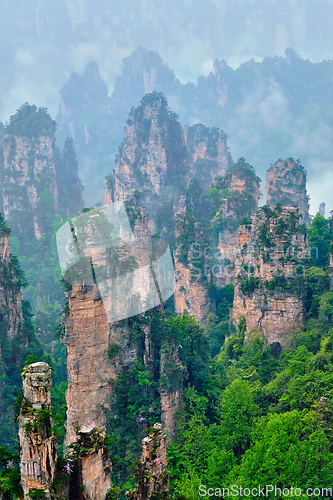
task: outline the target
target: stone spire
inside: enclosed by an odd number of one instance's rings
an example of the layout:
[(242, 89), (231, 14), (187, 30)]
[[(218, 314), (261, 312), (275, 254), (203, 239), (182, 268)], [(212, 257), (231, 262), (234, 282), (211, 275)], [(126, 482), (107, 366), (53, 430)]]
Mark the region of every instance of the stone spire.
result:
[(306, 188), (306, 172), (300, 162), (290, 158), (284, 161), (280, 159), (268, 169), (267, 173), (265, 190), (267, 199), (267, 203), (272, 209), (279, 203), (284, 207), (298, 207), (299, 212), (302, 216), (301, 223), (310, 226), (311, 220), (309, 214), (309, 199)]
[(169, 485), (167, 469), (166, 440), (166, 435), (162, 430), (162, 424), (156, 422), (148, 435), (142, 440), (143, 449), (141, 459), (135, 471), (136, 485), (136, 489), (127, 493), (129, 500), (148, 500), (151, 498), (168, 498), (168, 491)]
[(55, 437), (52, 432), (53, 422), (51, 415), (52, 410), (50, 389), (51, 385), (51, 370), (48, 364), (43, 362), (37, 362), (25, 368), (22, 374), (23, 380), (23, 399), (19, 419), (19, 435), (21, 450), (21, 482), (25, 499), (30, 498), (29, 494), (34, 490), (44, 490), (46, 500), (51, 498), (50, 494), (51, 484), (54, 478), (57, 456), (57, 442)]

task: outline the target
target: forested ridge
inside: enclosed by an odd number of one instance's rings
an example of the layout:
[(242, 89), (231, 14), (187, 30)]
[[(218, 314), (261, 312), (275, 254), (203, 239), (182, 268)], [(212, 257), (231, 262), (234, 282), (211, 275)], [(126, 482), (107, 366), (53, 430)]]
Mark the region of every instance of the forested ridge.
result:
[[(238, 485), (250, 488), (259, 484), (272, 484), (284, 487), (329, 487), (332, 468), (332, 419), (333, 293), (330, 289), (330, 277), (331, 269), (328, 265), (331, 248), (331, 221), (318, 214), (307, 232), (311, 246), (318, 246), (320, 259), (314, 261), (306, 272), (303, 291), (306, 295), (307, 320), (305, 326), (290, 332), (287, 348), (282, 350), (278, 343), (269, 345), (261, 334), (254, 330), (244, 343), (245, 322), (240, 320), (237, 332), (228, 323), (229, 308), (233, 302), (228, 287), (216, 291), (222, 299), (215, 315), (211, 314), (205, 330), (186, 314), (176, 318), (170, 313), (153, 315), (152, 340), (168, 352), (168, 345), (178, 345), (179, 358), (183, 367), (181, 372), (171, 363), (165, 372), (166, 380), (151, 380), (141, 360), (118, 381), (117, 416), (109, 425), (111, 458), (113, 463), (113, 482), (125, 491), (134, 485), (127, 469), (135, 459), (140, 446), (140, 432), (159, 419), (160, 411), (154, 395), (156, 383), (163, 383), (171, 386), (183, 379), (185, 388), (183, 409), (179, 412), (176, 432), (168, 450), (171, 493), (175, 498), (198, 498), (199, 485), (216, 488)], [(1, 347), (8, 379), (6, 404), (13, 404), (21, 386), (19, 374), (25, 361), (29, 363), (38, 359), (47, 361), (53, 369), (53, 386), (52, 391), (54, 411), (57, 416), (57, 436), (61, 444), (64, 433), (63, 429), (65, 376), (61, 360), (54, 350), (52, 356), (43, 353), (43, 346), (35, 339), (35, 328), (29, 312), (29, 305), (26, 301), (24, 306), (26, 326), (30, 332), (29, 351), (22, 352), (19, 358), (14, 346), (9, 346), (4, 333)], [(2, 459), (1, 490), (14, 493), (13, 471), (9, 454), (1, 447)], [(137, 341), (142, 333), (142, 325), (147, 319), (147, 312), (144, 318), (133, 318), (133, 334)], [(7, 436), (2, 428), (2, 442), (14, 445), (13, 436)], [(8, 225), (2, 220), (2, 231), (9, 232)], [(126, 447), (126, 460), (121, 459)], [(223, 344), (219, 352), (216, 343)], [(133, 433), (133, 428), (138, 426), (138, 432)], [(26, 285), (21, 277), (21, 286)], [(146, 395), (142, 397), (142, 387)]]
[[(128, 344), (135, 354), (131, 363), (123, 364), (119, 377), (111, 382), (114, 397), (110, 403), (106, 440), (112, 464), (112, 489), (108, 498), (123, 498), (136, 487), (135, 472), (142, 448), (142, 439), (153, 425), (163, 419), (161, 394), (182, 393), (183, 399), (168, 446), (168, 468), (171, 498), (175, 499), (200, 499), (200, 487), (213, 488), (215, 498), (223, 497), (220, 489), (238, 485), (250, 489), (261, 484), (273, 484), (280, 488), (298, 487), (303, 489), (330, 486), (333, 464), (332, 426), (333, 336), (332, 246), (333, 222), (318, 212), (307, 229), (296, 210), (283, 218), (281, 200), (274, 198), (274, 208), (266, 205), (257, 210), (260, 180), (252, 166), (242, 157), (234, 164), (226, 147), (226, 168), (207, 189), (203, 184), (208, 182), (204, 174), (216, 167), (221, 130), (200, 124), (186, 128), (193, 149), (204, 142), (208, 158), (196, 160), (192, 172), (177, 115), (169, 110), (163, 94), (154, 92), (145, 96), (137, 109), (132, 109), (127, 125), (138, 119), (139, 146), (132, 174), (137, 181), (133, 196), (126, 203), (132, 230), (142, 205), (151, 203), (156, 236), (167, 239), (175, 261), (189, 271), (189, 283), (205, 287), (211, 308), (201, 324), (185, 310), (177, 317), (173, 297), (160, 309), (154, 309), (128, 319)], [(45, 361), (52, 367), (52, 396), (55, 434), (59, 443), (58, 471), (73, 487), (63, 456), (63, 441), (65, 434), (67, 376), (65, 339), (66, 321), (72, 312), (64, 294), (73, 288), (61, 278), (56, 247), (56, 233), (60, 226), (77, 216), (82, 198), (73, 139), (67, 139), (61, 154), (55, 143), (55, 123), (43, 108), (25, 105), (2, 131), (5, 154), (0, 158), (1, 192), (5, 198), (8, 192), (19, 200), (9, 212), (8, 220), (0, 217), (0, 239), (9, 239), (10, 257), (0, 268), (0, 298), (11, 302), (18, 310), (22, 299), (22, 327), (18, 336), (11, 338), (6, 320), (7, 308), (0, 309), (1, 401), (9, 416), (0, 431), (0, 489), (7, 499), (18, 498), (19, 459), (18, 454), (17, 417), (23, 405), (21, 372), (32, 362)], [(245, 317), (231, 318), (236, 285), (246, 295), (250, 295), (260, 287), (254, 268), (244, 265), (233, 281), (225, 286), (204, 272), (195, 275), (191, 263), (193, 244), (212, 249), (224, 231), (230, 239), (238, 230), (251, 231), (254, 218), (261, 219), (258, 242), (265, 265), (271, 258), (267, 248), (274, 245), (273, 237), (280, 236), (286, 248), (279, 263), (295, 266), (296, 275), (287, 281), (284, 275), (275, 275), (263, 283), (271, 295), (299, 294), (304, 302), (305, 322), (289, 329), (284, 347), (278, 342), (270, 343), (258, 328), (248, 332)], [(36, 187), (38, 202), (35, 208), (25, 210), (22, 185), (3, 179), (14, 178), (22, 164), (15, 153), (19, 139), (27, 141), (31, 159), (41, 136), (50, 138), (59, 197), (52, 195), (46, 169), (36, 176), (32, 171), (33, 162), (28, 160), (28, 188)], [(159, 102), (164, 106), (156, 121), (163, 131), (154, 141), (166, 155), (166, 180), (159, 199), (153, 191), (144, 189), (148, 178), (138, 168), (144, 169), (152, 122), (143, 115), (143, 108)], [(98, 86), (103, 99), (89, 97), (91, 107), (97, 106), (102, 117), (106, 90), (95, 64), (90, 64), (82, 82), (76, 74), (62, 91), (73, 100), (73, 114), (82, 128), (89, 114), (81, 116), (80, 106), (86, 97), (85, 88)], [(298, 249), (291, 249), (293, 236), (300, 233), (314, 251), (305, 259), (297, 259)], [(111, 150), (103, 139), (105, 124), (93, 115), (102, 130), (96, 160), (109, 157)], [(122, 347), (112, 340), (105, 353), (109, 365), (118, 363)], [(184, 212), (175, 216), (174, 201), (184, 200)], [(305, 67), (294, 54), (288, 53), (293, 65)], [(224, 258), (223, 264), (234, 273), (235, 264)], [(199, 271), (206, 267), (202, 254), (197, 263)], [(301, 164), (289, 158), (297, 167), (297, 172), (305, 173)], [(113, 187), (113, 178), (110, 174), (105, 185)], [(279, 64), (288, 68), (289, 63), (280, 57)], [(71, 488), (69, 498), (74, 499), (78, 492)], [(153, 355), (147, 358), (147, 341)], [(40, 231), (30, 222), (36, 218)], [(290, 198), (283, 198), (282, 202), (292, 205)], [(118, 151), (119, 158), (123, 152), (123, 142)], [(270, 223), (278, 221), (272, 233)], [(252, 61), (243, 71), (255, 65)]]

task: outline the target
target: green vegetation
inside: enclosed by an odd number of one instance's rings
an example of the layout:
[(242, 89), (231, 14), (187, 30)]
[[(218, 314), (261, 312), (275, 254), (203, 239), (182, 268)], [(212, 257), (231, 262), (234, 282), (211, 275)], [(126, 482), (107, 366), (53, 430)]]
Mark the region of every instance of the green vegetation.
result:
[(7, 450), (4, 446), (0, 446), (0, 492), (5, 494), (5, 498), (13, 498), (12, 495), (16, 498), (21, 497), (23, 493), (20, 483), (19, 458), (19, 453), (16, 451), (11, 451)]

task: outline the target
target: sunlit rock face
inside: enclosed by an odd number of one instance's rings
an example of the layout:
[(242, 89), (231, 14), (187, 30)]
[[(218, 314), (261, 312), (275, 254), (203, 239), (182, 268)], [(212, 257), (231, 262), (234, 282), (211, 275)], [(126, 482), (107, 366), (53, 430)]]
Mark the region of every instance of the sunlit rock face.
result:
[[(162, 303), (169, 297), (167, 288), (169, 283), (173, 291), (173, 267), (166, 269), (170, 276), (163, 275), (163, 264), (160, 268), (156, 263), (165, 258), (165, 247), (151, 237), (148, 218), (144, 209), (131, 207), (125, 212), (126, 220), (117, 233), (125, 238), (127, 232), (133, 236), (133, 240), (127, 241), (127, 247), (117, 246), (117, 253), (102, 251), (106, 241), (96, 238), (97, 231), (90, 231), (89, 227), (96, 226), (97, 209), (83, 214), (87, 217), (82, 226), (74, 219), (73, 227), (77, 234), (77, 242), (83, 253), (90, 257), (94, 267), (94, 277), (89, 263), (90, 277), (78, 272), (78, 281), (71, 279), (66, 292), (68, 303), (63, 316), (64, 333), (62, 339), (67, 347), (68, 385), (67, 398), (67, 443), (75, 440), (75, 427), (84, 425), (88, 421), (95, 421), (99, 426), (106, 425), (114, 414), (117, 380), (123, 371), (133, 367), (143, 349), (145, 350), (144, 363), (148, 365), (148, 358), (160, 360), (160, 353), (153, 347), (150, 335), (150, 320), (143, 328), (143, 337), (140, 341), (134, 342), (133, 330), (141, 315), (152, 308), (157, 312), (163, 309)], [(162, 414), (167, 413), (165, 420), (171, 421), (179, 405), (172, 408), (162, 402)], [(122, 313), (133, 300), (133, 294), (139, 301), (143, 309), (135, 307), (126, 317)], [(105, 228), (109, 228), (108, 234), (110, 239), (110, 226), (100, 213), (102, 221), (100, 236)], [(99, 280), (101, 276), (110, 284), (109, 289), (110, 293), (105, 293), (105, 284)], [(162, 258), (151, 261), (155, 255)], [(125, 277), (120, 281), (116, 279)], [(88, 232), (83, 234), (86, 228)]]
[(284, 161), (280, 159), (270, 167), (267, 173), (265, 189), (267, 200), (267, 204), (273, 209), (278, 202), (285, 207), (298, 207), (300, 216), (302, 214), (301, 224), (310, 225), (311, 221), (309, 214), (309, 199), (306, 188), (306, 172), (299, 162), (290, 158)]
[(109, 459), (108, 450), (101, 440), (101, 430), (97, 428), (95, 423), (92, 422), (87, 425), (83, 426), (79, 429), (78, 436), (80, 437), (82, 444), (86, 451), (80, 458), (79, 464), (81, 475), (80, 473), (81, 488), (84, 484), (83, 497), (86, 499), (101, 500), (105, 500), (107, 492), (112, 487), (111, 476), (111, 464)]
[(287, 335), (295, 326), (303, 324), (305, 320), (304, 294), (302, 288), (304, 272), (308, 262), (309, 251), (307, 243), (306, 234), (299, 225), (298, 209), (294, 208), (279, 209), (274, 212), (267, 208), (259, 210), (257, 215), (252, 217), (252, 222), (248, 230), (247, 240), (239, 247), (235, 263), (236, 282), (232, 316), (233, 322), (238, 323), (241, 317), (246, 318), (246, 337), (252, 330), (257, 329), (266, 337), (268, 344), (278, 342), (282, 345), (287, 345)]
[(20, 458), (21, 476), (21, 482), (25, 497), (30, 499), (29, 492), (34, 489), (43, 490), (45, 494), (45, 498), (51, 499), (50, 492), (55, 473), (57, 456), (57, 441), (52, 432), (53, 422), (50, 415), (52, 410), (50, 389), (51, 385), (51, 370), (48, 364), (43, 362), (39, 362), (28, 366), (22, 374), (23, 380), (23, 400), (19, 420), (19, 435), (21, 450)]

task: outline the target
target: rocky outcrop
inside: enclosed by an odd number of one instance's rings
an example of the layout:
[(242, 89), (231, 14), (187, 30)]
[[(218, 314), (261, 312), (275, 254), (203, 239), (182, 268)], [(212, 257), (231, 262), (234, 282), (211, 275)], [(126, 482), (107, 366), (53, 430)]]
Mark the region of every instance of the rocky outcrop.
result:
[(246, 224), (251, 216), (256, 213), (258, 208), (260, 179), (256, 175), (253, 167), (245, 162), (244, 158), (240, 158), (238, 162), (230, 168), (226, 174), (215, 181), (214, 185), (220, 190), (224, 189), (226, 193), (219, 210), (215, 218), (220, 229), (217, 246), (220, 258), (216, 273), (213, 273), (216, 278), (216, 283), (220, 286), (224, 286), (234, 281), (235, 275), (235, 261), (239, 246), (243, 246), (247, 238)]
[[(1, 331), (0, 352), (0, 403), (1, 407), (0, 418), (0, 425), (4, 429), (5, 425), (10, 426), (10, 430), (13, 436), (15, 435), (14, 425), (12, 422), (13, 416), (13, 406), (4, 404), (2, 395), (7, 383), (12, 384), (7, 378), (13, 368), (12, 364), (8, 365), (8, 349), (12, 349), (12, 346), (18, 344), (23, 351), (28, 345), (28, 340), (24, 335), (24, 321), (20, 289), (22, 285), (22, 277), (18, 267), (13, 266), (13, 262), (11, 258), (9, 244), (10, 230), (3, 219), (0, 212), (0, 327)], [(2, 349), (6, 349), (7, 353), (7, 363), (3, 358)], [(12, 357), (17, 363), (17, 355)]]
[(50, 493), (51, 485), (55, 474), (57, 455), (57, 441), (52, 432), (53, 422), (51, 416), (51, 396), (50, 392), (51, 382), (51, 370), (47, 363), (39, 362), (27, 367), (22, 373), (23, 381), (23, 399), (19, 419), (19, 434), (21, 450), (20, 456), (21, 478), (21, 482), (25, 498), (30, 498), (34, 490), (42, 490), (45, 494), (45, 498), (51, 499)]
[(106, 190), (105, 201), (110, 200), (116, 201), (131, 198), (136, 191), (152, 195), (171, 198), (178, 189), (191, 179), (197, 178), (204, 190), (208, 189), (215, 178), (225, 173), (231, 164), (231, 157), (227, 145), (225, 133), (217, 128), (209, 128), (201, 124), (182, 128), (177, 120), (177, 116), (168, 109), (167, 102), (162, 93), (153, 92), (144, 96), (139, 106), (131, 110), (124, 133), (124, 138), (117, 156), (113, 177), (105, 183)]
[[(35, 117), (39, 114), (35, 106), (29, 106), (26, 102), (18, 111), (17, 117), (12, 117), (12, 121), (5, 131), (4, 141), (3, 190), (3, 211), (6, 218), (12, 217), (21, 219), (21, 231), (25, 230), (27, 225), (31, 227), (36, 238), (39, 239), (43, 230), (43, 215), (39, 213), (40, 209), (40, 198), (42, 190), (46, 189), (53, 198), (54, 208), (58, 206), (58, 192), (56, 178), (54, 138), (55, 125), (50, 116), (47, 124), (45, 111), (41, 113), (46, 122), (42, 135), (37, 129), (34, 134), (32, 123), (27, 123), (20, 127), (19, 120), (26, 116), (31, 110), (31, 115)], [(22, 223), (23, 214), (30, 214)]]
[(267, 173), (265, 190), (268, 205), (273, 208), (279, 203), (285, 207), (298, 207), (299, 212), (302, 216), (301, 223), (303, 223), (308, 227), (311, 222), (309, 214), (309, 199), (306, 188), (306, 172), (298, 159), (296, 162), (292, 157), (284, 161), (280, 159), (268, 169)]
[(231, 165), (231, 156), (227, 146), (227, 135), (222, 131), (215, 127), (209, 128), (202, 124), (195, 125), (184, 127), (184, 133), (185, 143), (189, 152), (189, 177), (198, 179), (204, 190), (208, 190), (216, 177), (225, 174), (227, 170)]
[(128, 498), (132, 500), (146, 500), (157, 497), (168, 498), (168, 484), (166, 436), (162, 429), (162, 424), (156, 423), (150, 430), (149, 435), (142, 440), (143, 449), (140, 461), (135, 471), (136, 489), (127, 493)]
[[(164, 307), (158, 304), (170, 296), (165, 294), (168, 279), (163, 282), (155, 265), (155, 261), (149, 261), (156, 248), (156, 241), (151, 240), (148, 219), (144, 210), (132, 208), (124, 212), (131, 222), (133, 239), (128, 245), (133, 251), (129, 258), (132, 268), (132, 281), (128, 277), (131, 272), (124, 273), (126, 260), (128, 256), (125, 248), (119, 246), (117, 254), (113, 254), (110, 263), (106, 254), (101, 251), (100, 244), (90, 239), (91, 260), (94, 266), (94, 278), (81, 278), (76, 282), (71, 279), (71, 285), (67, 287), (66, 295), (68, 303), (63, 316), (64, 330), (63, 341), (67, 347), (68, 355), (67, 362), (68, 366), (67, 417), (67, 442), (75, 440), (75, 427), (84, 425), (88, 421), (93, 421), (100, 425), (105, 425), (109, 420), (116, 397), (115, 387), (120, 374), (133, 366), (138, 357), (138, 350), (145, 349), (144, 362), (148, 365), (153, 352), (158, 358), (158, 353), (150, 344), (150, 322), (143, 326), (144, 337), (140, 346), (133, 342), (133, 323), (128, 318), (134, 315), (140, 315), (145, 311), (156, 307), (155, 311), (161, 311)], [(105, 292), (105, 287), (99, 279), (100, 270), (114, 273), (115, 282), (110, 295)], [(136, 309), (126, 316), (119, 314), (135, 300), (140, 298), (145, 309)], [(130, 227), (127, 219), (128, 226), (123, 225), (120, 234)], [(96, 210), (92, 212), (91, 225), (96, 214)], [(77, 228), (76, 218), (72, 224)], [(81, 242), (81, 235), (77, 240)]]
[(24, 321), (22, 310), (20, 287), (22, 285), (21, 278), (19, 271), (13, 267), (13, 264), (10, 255), (9, 241), (10, 233), (8, 226), (3, 222), (2, 227), (0, 219), (0, 322), (5, 328), (9, 339), (17, 338), (22, 332)]
[(125, 110), (135, 106), (144, 95), (153, 91), (162, 92), (166, 95), (171, 95), (181, 88), (181, 83), (175, 76), (174, 72), (165, 64), (157, 53), (140, 47), (133, 52), (130, 56), (123, 59), (122, 64), (121, 75), (116, 77), (115, 86), (112, 96), (112, 101), (119, 103)]
[(161, 194), (162, 188), (166, 189), (170, 185), (180, 183), (186, 174), (186, 160), (187, 152), (184, 142), (181, 127), (173, 113), (168, 111), (167, 102), (163, 94), (154, 92), (144, 96), (138, 108), (132, 110), (127, 121), (127, 126), (124, 133), (124, 139), (120, 147), (114, 171), (114, 178), (113, 197), (114, 201), (128, 199), (137, 191), (150, 191), (154, 194)]
[[(248, 225), (246, 241), (239, 248), (235, 262), (236, 282), (232, 316), (233, 320), (236, 324), (242, 316), (246, 318), (246, 337), (252, 330), (257, 329), (264, 334), (269, 344), (277, 342), (285, 346), (287, 341), (286, 337), (292, 330), (295, 325), (303, 323), (305, 319), (304, 296), (302, 288), (304, 272), (308, 261), (308, 250), (306, 234), (299, 226), (298, 208), (281, 208), (273, 211), (266, 206), (259, 210), (258, 214), (252, 217), (252, 223)], [(242, 227), (239, 231), (239, 238), (244, 231)]]
[(198, 222), (196, 223), (189, 212), (187, 206), (191, 202), (183, 196), (175, 199), (174, 206), (174, 216), (176, 220), (176, 238), (177, 246), (174, 255), (174, 264), (176, 284), (175, 295), (175, 310), (178, 314), (182, 314), (185, 310), (190, 315), (194, 315), (197, 321), (202, 324), (210, 310), (211, 306), (211, 302), (208, 293), (206, 282), (210, 277), (205, 275), (205, 261), (201, 258), (198, 262), (193, 258), (197, 248), (192, 244), (189, 249), (182, 251), (182, 237), (189, 222), (189, 217), (193, 223), (193, 228), (194, 234), (191, 235), (194, 245), (204, 248), (208, 245), (206, 241), (203, 229)]
[(100, 433), (96, 427), (96, 423), (92, 422), (90, 424), (83, 426), (79, 430), (78, 435), (82, 447), (86, 451), (79, 457), (79, 479), (81, 486), (84, 485), (83, 496), (83, 500), (105, 500), (107, 492), (112, 487), (111, 478), (111, 466), (107, 449), (100, 437)]
[(55, 211), (65, 210), (66, 215), (82, 209), (81, 187), (77, 175), (77, 167), (73, 145), (68, 143), (65, 148), (63, 159), (59, 154), (55, 141), (56, 124), (48, 114), (46, 108), (38, 108), (25, 102), (12, 118), (4, 130), (3, 151), (3, 161), (0, 166), (1, 194), (4, 216), (10, 221), (12, 228), (19, 237), (27, 239), (40, 238), (42, 233), (49, 229), (49, 214), (55, 215)]

